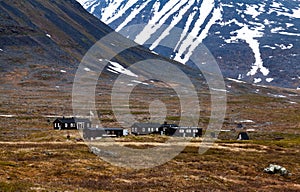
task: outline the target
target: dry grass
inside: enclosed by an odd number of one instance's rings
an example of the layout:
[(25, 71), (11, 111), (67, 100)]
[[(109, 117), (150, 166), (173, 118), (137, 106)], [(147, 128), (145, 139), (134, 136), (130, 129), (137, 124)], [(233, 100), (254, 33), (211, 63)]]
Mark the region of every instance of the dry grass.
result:
[[(300, 131), (299, 116), (300, 104), (290, 104), (290, 101), (300, 101), (297, 97), (281, 99), (249, 94), (229, 95), (227, 114), (224, 129), (232, 129), (237, 126), (232, 121), (249, 119), (254, 120), (254, 124), (246, 124), (246, 128), (252, 128), (257, 131), (250, 134), (251, 141), (239, 142), (235, 140), (238, 132), (220, 133), (218, 144), (204, 154), (198, 154), (198, 150), (195, 146), (200, 140), (193, 140), (191, 145), (170, 162), (155, 168), (143, 170), (127, 169), (116, 167), (100, 159), (89, 151), (87, 145), (75, 142), (79, 136), (78, 132), (52, 130), (52, 118), (43, 117), (47, 115), (71, 115), (71, 86), (60, 90), (53, 87), (40, 87), (34, 91), (22, 88), (19, 92), (6, 89), (1, 90), (0, 114), (7, 115), (17, 115), (13, 118), (0, 117), (0, 191), (300, 191), (299, 137)], [(156, 95), (147, 95), (136, 89), (135, 97), (131, 99), (132, 106), (131, 110), (137, 119), (146, 121), (149, 116), (148, 109), (149, 103), (154, 99)], [(100, 118), (105, 119), (104, 126), (118, 126), (109, 104), (110, 96), (101, 89), (102, 94), (96, 99)], [(150, 143), (160, 143), (166, 141), (167, 137), (155, 136), (131, 137), (117, 139), (123, 144), (134, 148), (144, 148), (151, 147)], [(165, 95), (160, 93), (160, 97), (168, 107), (168, 117), (169, 123), (178, 123), (178, 99), (168, 97), (169, 92)], [(201, 118), (199, 124), (202, 128), (206, 128), (210, 114), (209, 97), (201, 92)], [(263, 173), (263, 169), (271, 163), (275, 163), (286, 167), (293, 175), (285, 177)], [(66, 140), (66, 134), (71, 134), (71, 141)]]
[[(176, 158), (165, 164), (151, 169), (141, 170), (126, 169), (115, 167), (93, 155), (84, 144), (76, 143), (70, 141), (55, 143), (16, 143), (0, 144), (1, 155), (0, 166), (0, 184), (1, 188), (10, 191), (44, 191), (77, 191), (166, 191), (266, 191), (299, 191), (300, 177), (299, 173), (300, 167), (298, 158), (300, 154), (298, 146), (286, 148), (276, 147), (267, 143), (265, 145), (237, 143), (236, 148), (244, 148), (250, 150), (229, 150), (225, 148), (213, 148), (201, 155), (196, 147), (188, 147), (180, 154)], [(277, 175), (269, 175), (262, 172), (263, 168), (267, 167), (271, 162), (285, 166), (293, 175), (285, 177)], [(265, 150), (261, 153), (261, 146)], [(222, 146), (223, 142), (218, 144)]]

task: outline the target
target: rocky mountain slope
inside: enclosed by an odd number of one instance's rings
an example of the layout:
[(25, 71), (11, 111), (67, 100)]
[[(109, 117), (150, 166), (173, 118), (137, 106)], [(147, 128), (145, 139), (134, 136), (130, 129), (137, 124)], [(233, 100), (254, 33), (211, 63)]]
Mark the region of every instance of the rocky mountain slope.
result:
[(14, 0), (10, 1), (0, 1), (0, 50), (1, 74), (2, 85), (14, 83), (20, 85), (27, 85), (31, 83), (39, 85), (53, 81), (63, 81), (71, 69), (75, 68), (89, 47), (100, 38), (111, 31), (109, 27), (93, 17), (88, 13), (75, 1), (70, 0), (66, 1), (49, 1), (31, 0), (21, 1)]
[[(128, 1), (122, 0), (78, 0), (88, 11), (96, 16), (102, 21), (121, 33), (141, 44), (149, 44), (150, 49), (183, 63), (189, 64), (189, 59), (195, 49), (200, 43), (204, 43), (216, 58), (225, 76), (254, 83), (287, 87), (296, 89), (300, 87), (300, 71), (298, 62), (300, 58), (300, 34), (299, 30), (300, 24), (300, 8), (299, 1), (295, 0), (286, 1), (282, 0), (270, 1), (266, 0), (262, 1), (242, 0), (235, 1), (225, 0), (172, 0), (167, 1), (155, 0), (132, 0)], [(176, 42), (173, 50), (167, 50), (158, 46), (158, 44), (168, 39)], [(146, 26), (141, 28), (133, 33), (127, 34), (125, 28), (134, 24), (145, 24)], [(184, 30), (175, 37), (171, 34), (175, 26)], [(189, 34), (193, 38), (188, 37)]]
[[(0, 51), (1, 75), (0, 79), (2, 86), (10, 89), (14, 86), (23, 86), (27, 87), (33, 85), (37, 87), (49, 86), (53, 87), (59, 87), (67, 84), (71, 85), (78, 66), (86, 52), (100, 39), (106, 35), (115, 31), (87, 12), (79, 3), (74, 0), (42, 1), (44, 0), (12, 0), (10, 1), (0, 1)], [(123, 65), (127, 65), (146, 58), (159, 58), (141, 46), (137, 46), (125, 51), (114, 60)], [(120, 38), (123, 43), (127, 44), (127, 39), (122, 37), (115, 32), (116, 39)]]

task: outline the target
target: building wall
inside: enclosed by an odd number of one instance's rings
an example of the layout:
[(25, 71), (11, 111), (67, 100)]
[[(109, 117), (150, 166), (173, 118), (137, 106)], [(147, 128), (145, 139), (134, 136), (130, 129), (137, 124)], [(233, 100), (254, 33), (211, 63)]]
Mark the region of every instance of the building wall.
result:
[(53, 123), (53, 128), (57, 130), (66, 129), (72, 130), (73, 129), (82, 129), (87, 128), (91, 126), (91, 123), (89, 122), (75, 122), (75, 119), (74, 121), (70, 121), (69, 118), (67, 122), (65, 122), (62, 120), (56, 119)]

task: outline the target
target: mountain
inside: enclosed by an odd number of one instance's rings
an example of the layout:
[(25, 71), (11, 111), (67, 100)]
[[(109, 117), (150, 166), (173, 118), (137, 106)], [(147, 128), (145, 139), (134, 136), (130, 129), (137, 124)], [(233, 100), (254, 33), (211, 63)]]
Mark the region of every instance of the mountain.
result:
[[(205, 78), (216, 80), (215, 76), (210, 76), (210, 68), (203, 64), (202, 73), (187, 66), (153, 53), (146, 48), (122, 36), (88, 12), (75, 0), (25, 0), (12, 0), (8, 1), (0, 1), (0, 86), (1, 114), (15, 114), (22, 116), (33, 115), (37, 117), (49, 115), (61, 115), (72, 114), (72, 88), (76, 72), (85, 55), (96, 42), (104, 37), (111, 36), (106, 43), (96, 44), (102, 48), (100, 55), (95, 55), (93, 65), (82, 69), (91, 77), (98, 77), (94, 70), (102, 64), (106, 64), (97, 86), (99, 92), (98, 99), (106, 103), (111, 99), (103, 99), (104, 92), (111, 92), (110, 88), (114, 85), (116, 78), (123, 74), (128, 77), (130, 82), (123, 85), (126, 87), (143, 86), (155, 93), (160, 94), (160, 88), (167, 86), (159, 81), (160, 77), (181, 80), (180, 73), (164, 72), (173, 69), (163, 65), (153, 68), (161, 62), (170, 63), (183, 71), (188, 77), (205, 95), (209, 95)], [(236, 79), (225, 79), (226, 84), (219, 87), (211, 87), (211, 91), (217, 92), (216, 96), (223, 92), (234, 94), (260, 94), (274, 97), (281, 96), (290, 97), (294, 92), (255, 86)], [(131, 65), (149, 60), (155, 60), (151, 70), (138, 68)], [(123, 47), (131, 47), (110, 58), (105, 56), (114, 48), (118, 49)], [(144, 82), (143, 77), (149, 77), (149, 71), (153, 72), (158, 77)], [(184, 92), (184, 86), (188, 88), (187, 84), (183, 86), (176, 84)], [(22, 119), (24, 125), (27, 119)]]
[[(170, 62), (184, 71), (195, 79), (200, 80), (199, 86), (204, 83), (203, 79), (199, 78), (199, 73), (194, 72), (189, 68), (178, 63), (150, 52), (147, 48), (139, 45), (115, 32), (111, 28), (89, 13), (75, 0), (14, 0), (6, 1), (0, 0), (0, 86), (1, 113), (8, 114), (12, 114), (11, 110), (19, 115), (35, 114), (36, 116), (54, 114), (58, 114), (63, 115), (72, 113), (71, 102), (72, 88), (76, 72), (83, 58), (93, 45), (99, 40), (105, 37), (109, 36), (108, 41), (96, 45), (101, 47), (102, 58), (98, 55), (94, 57), (95, 61), (90, 68), (84, 68), (84, 70), (92, 75), (101, 75), (93, 72), (94, 68), (99, 68), (101, 62), (107, 64), (99, 82), (103, 85), (104, 89), (108, 89), (120, 74), (124, 74), (130, 76), (132, 82), (128, 83), (128, 87), (137, 84), (143, 84), (140, 79), (142, 75), (138, 77), (131, 71), (127, 69), (131, 64), (146, 60), (157, 60)], [(113, 48), (125, 48), (121, 52), (115, 55), (111, 58), (105, 57), (105, 55), (114, 54)], [(144, 75), (148, 72), (140, 70), (139, 73)]]
[(29, 0), (23, 1), (12, 0), (10, 1), (0, 1), (0, 42), (1, 84), (9, 88), (11, 84), (16, 85), (29, 86), (30, 84), (45, 85), (54, 81), (71, 81), (73, 78), (65, 78), (70, 74), (70, 70), (74, 70), (87, 50), (100, 38), (113, 30), (89, 14), (75, 1), (70, 0), (62, 1), (55, 1)]
[[(286, 1), (282, 0), (268, 1), (238, 0), (234, 1), (226, 0), (153, 0), (77, 0), (82, 4), (84, 8), (114, 29), (124, 35), (141, 44), (148, 44), (150, 49), (185, 64), (191, 64), (190, 57), (195, 49), (200, 43), (204, 43), (214, 56), (219, 64), (224, 76), (254, 83), (286, 87), (295, 89), (300, 87), (300, 70), (298, 61), (300, 60), (300, 31), (300, 8), (299, 1), (295, 0)], [(167, 50), (158, 46), (160, 42), (169, 39), (177, 44), (173, 50)], [(133, 31), (129, 34), (123, 29), (135, 24), (143, 24), (146, 26)], [(172, 32), (174, 27), (183, 29), (181, 33), (174, 36)], [(194, 38), (193, 40), (188, 35)]]
[[(86, 11), (79, 3), (74, 0), (57, 0), (59, 1), (28, 0), (24, 1), (13, 0), (9, 1), (0, 1), (0, 51), (1, 75), (0, 79), (3, 86), (10, 87), (11, 84), (17, 85), (28, 86), (32, 84), (46, 85), (55, 82), (60, 82), (61, 84), (72, 83), (77, 68), (83, 57), (92, 46), (99, 40), (109, 34), (113, 34), (114, 39), (125, 44), (133, 44), (115, 32), (108, 26)], [(114, 59), (122, 65), (128, 65), (143, 59), (162, 58), (150, 52), (146, 48), (136, 45)]]

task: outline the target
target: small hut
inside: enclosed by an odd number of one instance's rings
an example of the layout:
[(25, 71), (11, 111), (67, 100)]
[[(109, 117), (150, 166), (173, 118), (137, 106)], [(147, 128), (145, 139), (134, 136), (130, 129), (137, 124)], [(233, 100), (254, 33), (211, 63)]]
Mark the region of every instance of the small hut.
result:
[(53, 123), (53, 128), (57, 130), (65, 130), (82, 129), (87, 128), (91, 126), (91, 123), (89, 119), (77, 118), (73, 118), (75, 117), (67, 118), (63, 117), (61, 118), (57, 118)]
[(238, 136), (237, 140), (249, 140), (250, 139), (248, 134), (246, 133), (248, 132), (240, 132)]

